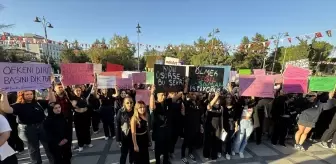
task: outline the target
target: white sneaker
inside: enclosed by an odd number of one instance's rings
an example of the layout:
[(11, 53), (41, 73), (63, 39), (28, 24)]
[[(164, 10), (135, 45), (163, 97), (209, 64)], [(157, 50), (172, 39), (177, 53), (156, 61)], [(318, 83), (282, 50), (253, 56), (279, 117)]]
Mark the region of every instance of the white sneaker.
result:
[(113, 140), (114, 139), (117, 137), (113, 136)]
[(86, 145), (90, 148), (94, 147), (93, 146), (93, 144)]
[(244, 158), (244, 155), (241, 151), (239, 154), (240, 158)]
[(221, 153), (218, 153), (217, 156), (219, 158), (223, 157), (222, 156)]
[(232, 156), (235, 156), (237, 154), (233, 151), (231, 152)]
[(83, 150), (83, 147), (79, 147), (78, 150), (80, 152), (84, 151)]
[(99, 133), (99, 131), (95, 131), (92, 133), (97, 134)]
[(110, 137), (105, 137), (105, 140), (108, 140), (109, 138)]
[(229, 154), (226, 154), (226, 159), (228, 160), (232, 159), (231, 158)]

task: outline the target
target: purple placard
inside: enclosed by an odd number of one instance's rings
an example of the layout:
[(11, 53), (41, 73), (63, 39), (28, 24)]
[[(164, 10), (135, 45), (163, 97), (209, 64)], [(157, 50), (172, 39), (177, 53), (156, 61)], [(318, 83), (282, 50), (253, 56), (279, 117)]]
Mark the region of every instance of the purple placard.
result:
[(8, 92), (10, 92), (26, 90), (45, 89), (50, 87), (51, 85), (50, 77), (51, 75), (51, 66), (47, 64), (41, 64), (19, 63), (6, 63), (2, 62), (1, 64), (0, 62), (0, 71), (1, 69), (0, 78), (0, 89), (2, 89)]

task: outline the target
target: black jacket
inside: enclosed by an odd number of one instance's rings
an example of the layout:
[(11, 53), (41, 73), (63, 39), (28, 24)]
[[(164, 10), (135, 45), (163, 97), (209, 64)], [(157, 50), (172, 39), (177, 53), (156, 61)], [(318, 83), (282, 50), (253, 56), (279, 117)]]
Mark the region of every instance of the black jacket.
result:
[(54, 114), (53, 110), (52, 112), (52, 108), (51, 106), (49, 110), (48, 108), (48, 115), (45, 121), (44, 122), (44, 126), (47, 136), (47, 138), (50, 144), (57, 144), (57, 145), (64, 139), (68, 139), (66, 140), (71, 141), (71, 136), (67, 136), (66, 129), (66, 120), (63, 116), (62, 114)]
[(130, 122), (131, 118), (132, 117), (134, 112), (132, 111), (128, 112), (122, 107), (118, 112), (115, 119), (115, 128), (116, 140), (117, 142), (121, 142), (124, 138), (128, 136), (128, 137), (131, 136)]

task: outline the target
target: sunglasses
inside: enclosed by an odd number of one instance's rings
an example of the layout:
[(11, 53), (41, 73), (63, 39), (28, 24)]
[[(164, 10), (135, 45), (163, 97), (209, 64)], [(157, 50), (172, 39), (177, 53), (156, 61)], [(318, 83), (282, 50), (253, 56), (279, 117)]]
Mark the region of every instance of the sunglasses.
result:
[(126, 104), (133, 104), (133, 102), (126, 102)]

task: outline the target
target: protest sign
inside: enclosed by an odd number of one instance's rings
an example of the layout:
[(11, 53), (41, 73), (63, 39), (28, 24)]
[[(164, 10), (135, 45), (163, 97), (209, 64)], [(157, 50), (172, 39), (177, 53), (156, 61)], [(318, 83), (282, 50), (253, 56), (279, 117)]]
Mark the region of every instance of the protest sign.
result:
[(117, 78), (116, 80), (116, 84), (119, 90), (120, 89), (129, 89), (133, 88), (132, 83), (132, 78)]
[(134, 73), (138, 73), (138, 71), (123, 71), (122, 74), (122, 78), (132, 78), (132, 74)]
[(102, 89), (111, 88), (115, 88), (116, 84), (116, 77), (114, 76), (108, 76), (98, 75), (97, 78), (97, 88)]
[(146, 84), (154, 84), (154, 72), (146, 72)]
[(133, 84), (145, 84), (146, 82), (146, 72), (141, 72), (139, 73), (132, 73), (132, 76)]
[(189, 70), (189, 91), (192, 92), (212, 92), (221, 91), (223, 88), (224, 68), (206, 67), (190, 67)]
[(135, 99), (137, 101), (144, 101), (146, 105), (149, 105), (150, 97), (150, 90), (136, 90), (136, 94)]
[(156, 89), (157, 92), (174, 92), (183, 91), (184, 87), (185, 71), (185, 67), (181, 66), (163, 65), (154, 64), (154, 82)]
[(230, 76), (231, 66), (204, 66), (207, 67), (222, 68), (224, 68), (223, 84), (224, 88), (225, 86), (226, 88), (229, 81), (230, 77), (228, 76)]
[(115, 76), (117, 78), (122, 78), (122, 75), (123, 71), (115, 71), (113, 72), (101, 72), (100, 75), (107, 76)]
[(165, 57), (165, 65), (181, 65), (180, 60), (177, 58), (169, 57)]
[(308, 79), (306, 78), (288, 78), (284, 77), (283, 90), (286, 94), (289, 93), (307, 93), (308, 81)]
[(52, 69), (50, 65), (46, 64), (41, 64), (19, 63), (7, 63), (1, 62), (0, 65), (0, 71), (1, 69), (0, 78), (0, 89), (2, 89), (8, 92), (26, 90), (45, 89), (50, 87), (51, 85), (51, 77), (50, 79)]
[(288, 65), (285, 70), (283, 74), (283, 77), (288, 78), (307, 78), (309, 76), (310, 72), (308, 69), (304, 69), (299, 67), (291, 66), (293, 65)]
[(335, 89), (336, 81), (336, 77), (310, 77), (309, 82), (309, 90), (312, 91), (328, 91), (326, 92), (333, 91)]
[(266, 70), (264, 69), (253, 69), (253, 74), (256, 75), (266, 75)]
[(98, 74), (102, 72), (102, 64), (93, 64), (93, 72), (96, 74)]
[(243, 96), (251, 96), (267, 98), (274, 98), (274, 81), (273, 77), (264, 75), (255, 76), (253, 75), (245, 75), (239, 77), (239, 87), (240, 95)]
[(62, 82), (65, 86), (72, 85), (87, 84), (92, 83), (94, 82), (93, 65), (94, 64), (78, 63), (66, 63), (68, 64), (62, 63), (61, 66)]
[(124, 71), (124, 66), (117, 64), (107, 63), (106, 68), (106, 72), (120, 71)]
[(239, 69), (239, 75), (251, 75), (252, 73), (251, 69)]

